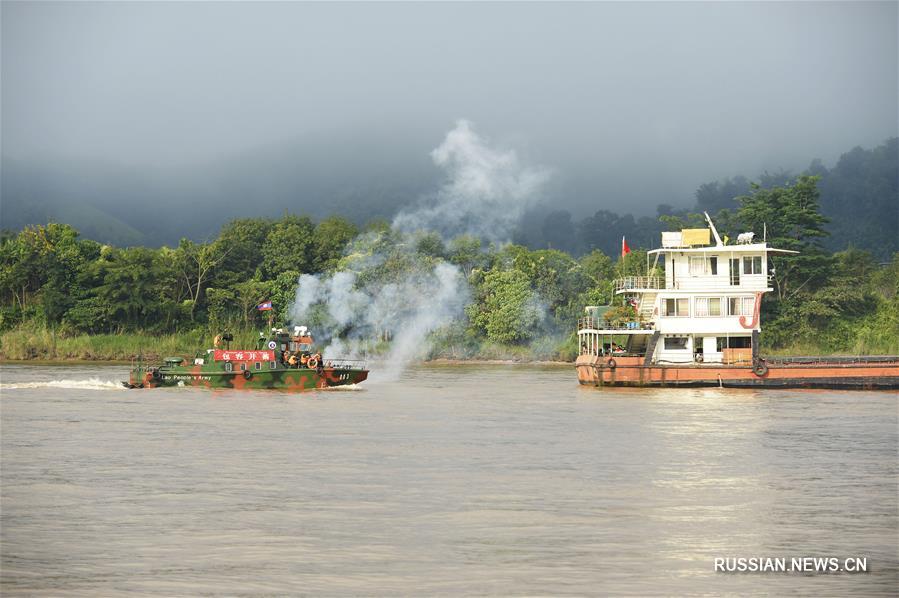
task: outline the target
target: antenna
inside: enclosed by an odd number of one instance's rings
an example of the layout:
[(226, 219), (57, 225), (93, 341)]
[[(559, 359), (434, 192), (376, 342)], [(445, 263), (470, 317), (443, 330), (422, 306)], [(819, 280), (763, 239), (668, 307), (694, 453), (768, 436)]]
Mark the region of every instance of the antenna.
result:
[(704, 211), (703, 213), (709, 225), (714, 237), (716, 241), (716, 245), (719, 247), (723, 246), (723, 243), (708, 213)]

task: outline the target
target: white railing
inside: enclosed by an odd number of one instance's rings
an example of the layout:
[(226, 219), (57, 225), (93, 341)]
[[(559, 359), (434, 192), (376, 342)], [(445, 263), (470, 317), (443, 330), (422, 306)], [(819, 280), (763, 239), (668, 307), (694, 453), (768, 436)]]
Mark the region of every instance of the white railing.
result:
[(609, 322), (603, 318), (583, 317), (578, 320), (578, 330), (652, 330), (652, 322), (641, 322), (636, 320), (621, 322)]
[(631, 290), (648, 289), (665, 289), (665, 282), (663, 278), (658, 276), (628, 276), (614, 280), (615, 292)]

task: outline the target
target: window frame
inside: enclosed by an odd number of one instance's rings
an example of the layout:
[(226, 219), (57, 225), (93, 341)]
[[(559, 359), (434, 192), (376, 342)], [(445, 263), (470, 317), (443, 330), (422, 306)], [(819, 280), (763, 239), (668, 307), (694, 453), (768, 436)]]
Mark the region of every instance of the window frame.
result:
[[(741, 296), (728, 297), (727, 310), (729, 316), (749, 316), (753, 315), (755, 299), (753, 296), (739, 295)], [(733, 301), (739, 301), (740, 309), (737, 313), (734, 313), (733, 306)]]
[(690, 256), (688, 264), (689, 274), (691, 276), (703, 276), (708, 274), (708, 259), (704, 256)]
[[(672, 298), (664, 298), (664, 317), (690, 317), (690, 302), (689, 298), (681, 298), (676, 297)], [(674, 313), (669, 313), (668, 306), (669, 301), (674, 301)], [(685, 313), (679, 313), (681, 304), (686, 306)]]
[[(721, 317), (721, 297), (717, 296), (704, 296), (702, 297), (694, 297), (694, 317)], [(713, 300), (717, 300), (717, 313), (712, 314), (710, 309)], [(705, 304), (705, 308), (704, 310), (699, 306)], [(705, 311), (705, 314), (700, 312)]]
[[(670, 337), (664, 337), (663, 342), (663, 350), (668, 351), (689, 351), (689, 336), (672, 336)], [(683, 347), (669, 347), (668, 345), (669, 341), (674, 341), (677, 340), (683, 340)]]
[(763, 273), (762, 260), (762, 256), (743, 256), (743, 275), (754, 275)]

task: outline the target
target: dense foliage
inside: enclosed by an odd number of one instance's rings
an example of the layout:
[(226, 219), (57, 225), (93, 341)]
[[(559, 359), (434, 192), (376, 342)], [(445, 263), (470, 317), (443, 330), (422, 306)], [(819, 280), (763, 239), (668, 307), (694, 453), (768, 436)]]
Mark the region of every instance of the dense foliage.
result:
[[(287, 214), (279, 219), (238, 219), (225, 225), (216, 239), (201, 244), (184, 239), (176, 248), (113, 247), (82, 238), (72, 226), (56, 223), (29, 227), (4, 237), (0, 246), (0, 329), (13, 332), (40, 329), (52, 331), (54, 339), (89, 334), (147, 333), (157, 335), (179, 332), (199, 336), (227, 328), (240, 332), (263, 327), (268, 314), (255, 309), (263, 301), (273, 301), (276, 321), (284, 320), (293, 304), (299, 275), (351, 269), (359, 273), (354, 284), (371, 286), (399, 279), (405, 273), (431, 270), (440, 263), (457, 265), (467, 283), (470, 297), (459, 325), (435, 333), (437, 351), (459, 356), (484, 355), (481, 346), (525, 347), (538, 357), (570, 357), (574, 347), (573, 328), (584, 306), (612, 303), (612, 280), (620, 275), (647, 273), (648, 262), (638, 237), (628, 237), (634, 251), (621, 259), (595, 248), (579, 258), (558, 249), (529, 249), (521, 245), (485, 246), (480, 239), (464, 236), (446, 240), (433, 233), (403, 234), (380, 222), (371, 222), (363, 231), (344, 218), (332, 217), (316, 223), (306, 217)], [(834, 254), (827, 253), (828, 219), (820, 211), (819, 176), (801, 176), (777, 187), (731, 181), (728, 193), (742, 190), (734, 209), (719, 212), (719, 231), (733, 238), (742, 230), (766, 231), (771, 245), (800, 252), (773, 258), (775, 293), (764, 302), (763, 340), (769, 350), (803, 349), (832, 352), (899, 352), (899, 252), (888, 262), (852, 246)], [(659, 230), (680, 224), (702, 224), (700, 215), (668, 213), (652, 226)], [(627, 226), (631, 223), (599, 212), (590, 226)], [(622, 234), (614, 231), (615, 253)]]
[[(771, 189), (790, 186), (808, 176), (817, 176), (820, 193), (820, 217), (824, 218), (822, 229), (828, 234), (820, 238), (824, 248), (835, 252), (850, 246), (870, 251), (878, 260), (888, 260), (899, 248), (899, 138), (891, 138), (882, 145), (870, 150), (857, 147), (842, 155), (834, 167), (828, 170), (820, 160), (814, 160), (804, 172), (797, 174), (785, 171), (760, 174), (754, 182), (742, 175), (701, 184), (695, 193), (695, 204), (692, 210), (677, 209), (666, 203), (658, 204), (656, 218), (620, 214), (602, 209), (576, 223), (565, 210), (548, 211), (519, 234), (517, 241), (533, 248), (547, 247), (558, 248), (578, 256), (597, 249), (614, 256), (624, 234), (632, 246), (658, 247), (660, 231), (669, 229), (666, 224), (670, 218), (688, 219), (691, 213), (709, 212), (717, 222), (728, 222), (740, 207), (739, 198), (751, 194), (754, 188)], [(757, 227), (745, 229), (761, 232), (760, 222)]]

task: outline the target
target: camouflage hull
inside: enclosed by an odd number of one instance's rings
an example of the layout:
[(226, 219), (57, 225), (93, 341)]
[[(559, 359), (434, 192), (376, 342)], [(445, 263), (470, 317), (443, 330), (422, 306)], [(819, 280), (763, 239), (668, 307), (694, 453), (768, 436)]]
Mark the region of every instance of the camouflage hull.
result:
[(291, 391), (301, 391), (327, 388), (360, 383), (367, 379), (368, 370), (352, 368), (325, 368), (319, 371), (306, 368), (291, 368), (281, 367), (270, 369), (239, 371), (226, 371), (214, 365), (205, 366), (138, 368), (132, 369), (129, 381), (122, 384), (129, 388), (149, 388), (182, 386), (255, 390), (268, 389)]

